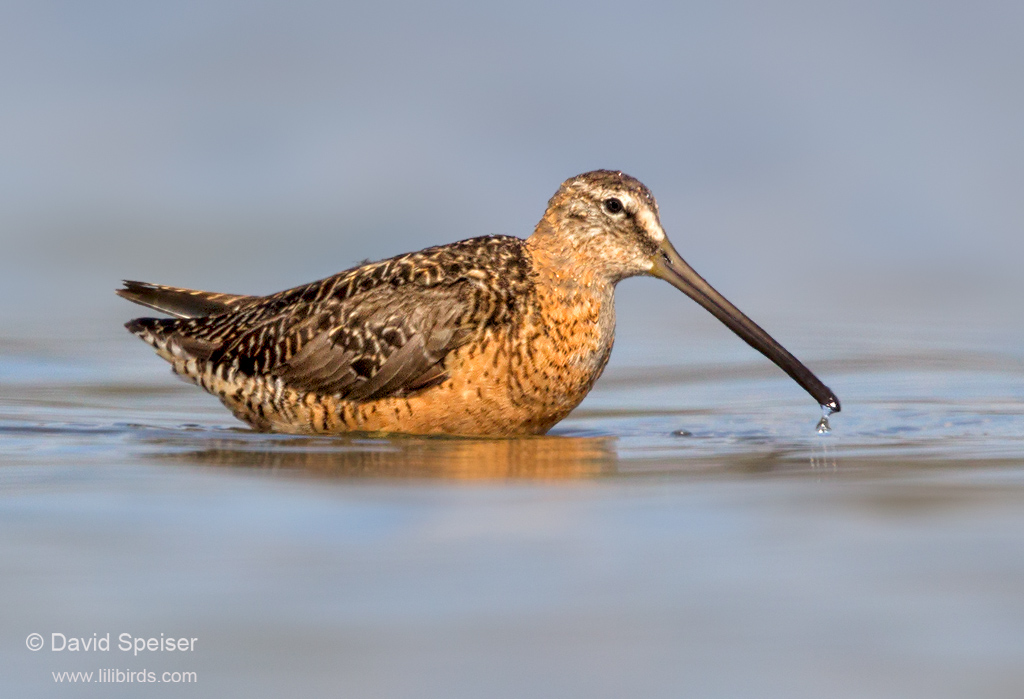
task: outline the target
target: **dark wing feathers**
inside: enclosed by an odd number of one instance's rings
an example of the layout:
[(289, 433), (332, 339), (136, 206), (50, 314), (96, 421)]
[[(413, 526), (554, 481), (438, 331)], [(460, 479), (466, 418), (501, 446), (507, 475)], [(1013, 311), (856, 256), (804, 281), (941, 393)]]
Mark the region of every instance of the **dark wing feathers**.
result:
[[(461, 344), (469, 333), (469, 327), (462, 327), (459, 322), (466, 311), (464, 283), (454, 283), (426, 290), (403, 289), (404, 293), (384, 286), (370, 300), (326, 303), (324, 312), (333, 322), (316, 334), (292, 355), (266, 370), (294, 388), (332, 394), (338, 393), (351, 400), (364, 400), (402, 393), (405, 388), (421, 381), (422, 375), (440, 362), (448, 352)], [(353, 304), (356, 308), (346, 313)]]
[[(425, 374), (432, 369), (438, 369), (442, 360), (449, 351), (461, 345), (471, 332), (471, 327), (464, 327), (459, 323), (466, 307), (461, 303), (438, 304), (432, 308), (419, 308), (405, 324), (405, 332), (400, 334), (405, 340), (401, 345), (393, 344), (388, 347), (391, 351), (382, 353), (380, 366), (363, 382), (352, 389), (346, 397), (351, 400), (372, 399), (404, 393), (406, 388), (412, 385), (423, 386), (425, 382)], [(442, 371), (433, 373), (442, 379)]]
[(235, 309), (207, 317), (161, 321), (139, 320), (158, 333), (210, 363), (230, 365), (243, 374), (275, 376), (292, 388), (361, 401), (408, 394), (444, 380), (444, 357), (489, 325), (511, 322), (528, 295), (522, 292), (531, 285), (528, 260), (521, 239), (504, 237), (485, 237), (431, 249), (356, 268), (321, 281), (265, 297), (237, 297)]

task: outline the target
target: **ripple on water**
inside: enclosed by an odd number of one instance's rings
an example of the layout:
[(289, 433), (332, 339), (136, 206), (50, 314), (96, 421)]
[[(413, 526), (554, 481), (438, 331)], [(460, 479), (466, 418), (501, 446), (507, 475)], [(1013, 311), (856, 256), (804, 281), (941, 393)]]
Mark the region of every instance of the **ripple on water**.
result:
[[(482, 477), (587, 477), (649, 470), (671, 472), (744, 469), (756, 462), (763, 470), (804, 471), (824, 457), (841, 470), (844, 463), (898, 463), (1016, 459), (1024, 453), (1024, 366), (1014, 358), (976, 357), (958, 363), (934, 356), (928, 361), (862, 359), (822, 363), (845, 403), (843, 412), (813, 423), (814, 408), (786, 378), (761, 363), (725, 367), (611, 371), (579, 409), (554, 429), (548, 439), (488, 440), (355, 437), (317, 438), (256, 434), (234, 421), (216, 400), (183, 383), (171, 380), (126, 381), (115, 361), (93, 362), (89, 371), (59, 370), (52, 381), (40, 381), (38, 361), (7, 362), (0, 374), (10, 380), (0, 385), (0, 449), (7, 463), (147, 462), (291, 469), (351, 475)], [(471, 467), (477, 460), (490, 466)]]

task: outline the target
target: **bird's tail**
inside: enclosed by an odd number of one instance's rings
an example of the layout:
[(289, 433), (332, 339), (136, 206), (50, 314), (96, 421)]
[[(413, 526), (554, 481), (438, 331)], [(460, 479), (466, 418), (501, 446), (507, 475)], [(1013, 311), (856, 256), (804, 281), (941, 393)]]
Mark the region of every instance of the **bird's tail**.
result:
[(210, 292), (125, 280), (124, 288), (115, 290), (118, 295), (133, 302), (179, 318), (195, 318), (221, 314), (240, 308), (255, 297)]

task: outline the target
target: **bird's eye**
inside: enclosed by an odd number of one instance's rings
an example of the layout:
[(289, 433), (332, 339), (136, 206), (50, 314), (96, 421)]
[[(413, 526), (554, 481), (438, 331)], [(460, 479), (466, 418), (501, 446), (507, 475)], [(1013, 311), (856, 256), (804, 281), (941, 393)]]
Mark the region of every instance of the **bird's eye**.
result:
[(604, 200), (603, 205), (607, 212), (611, 214), (617, 214), (623, 211), (623, 203), (617, 198), (611, 198)]

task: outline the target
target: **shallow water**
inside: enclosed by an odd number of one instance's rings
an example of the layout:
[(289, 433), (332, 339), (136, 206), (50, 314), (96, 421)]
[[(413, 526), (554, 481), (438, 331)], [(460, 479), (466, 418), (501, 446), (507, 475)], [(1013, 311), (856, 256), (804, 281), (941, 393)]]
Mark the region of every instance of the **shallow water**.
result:
[[(922, 342), (888, 354), (860, 350), (803, 357), (844, 401), (828, 435), (817, 434), (818, 407), (780, 372), (726, 334), (696, 341), (675, 365), (651, 363), (679, 351), (675, 336), (626, 341), (590, 398), (547, 437), (516, 440), (294, 437), (251, 433), (208, 396), (168, 375), (164, 364), (133, 338), (113, 334), (69, 341), (3, 339), (0, 367), (0, 548), (3, 559), (0, 663), (18, 696), (60, 693), (52, 672), (113, 669), (196, 672), (189, 696), (339, 693), (348, 696), (1018, 696), (1024, 678), (1024, 359), (1006, 346), (972, 344), (970, 352)], [(192, 653), (126, 652), (116, 648), (119, 635), (197, 637)], [(113, 651), (91, 653), (50, 650), (53, 632), (82, 637), (111, 635)], [(138, 684), (90, 686), (97, 696), (137, 696)], [(45, 636), (44, 650), (32, 653), (23, 640), (34, 631)]]

